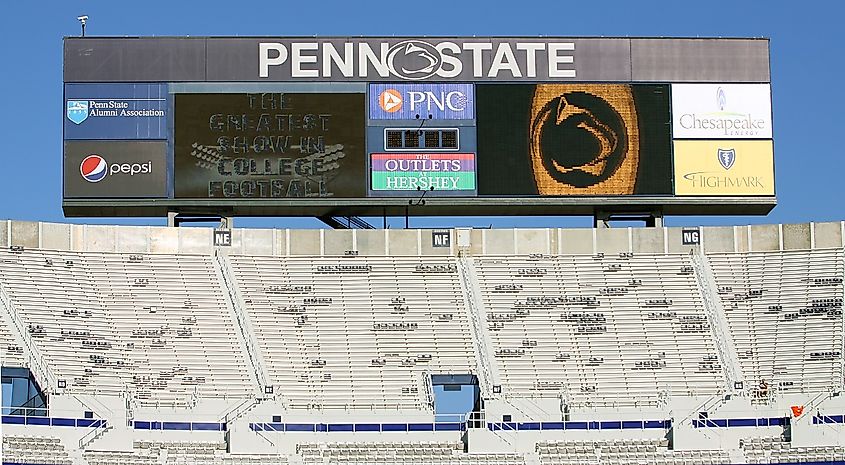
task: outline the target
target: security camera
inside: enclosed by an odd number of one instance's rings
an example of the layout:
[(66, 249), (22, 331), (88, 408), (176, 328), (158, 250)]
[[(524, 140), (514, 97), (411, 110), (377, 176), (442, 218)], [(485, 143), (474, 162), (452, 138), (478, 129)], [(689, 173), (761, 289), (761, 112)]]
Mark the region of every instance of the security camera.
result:
[(83, 24), (85, 24), (88, 19), (88, 16), (86, 15), (80, 15), (82, 16), (78, 16), (77, 19), (79, 21)]

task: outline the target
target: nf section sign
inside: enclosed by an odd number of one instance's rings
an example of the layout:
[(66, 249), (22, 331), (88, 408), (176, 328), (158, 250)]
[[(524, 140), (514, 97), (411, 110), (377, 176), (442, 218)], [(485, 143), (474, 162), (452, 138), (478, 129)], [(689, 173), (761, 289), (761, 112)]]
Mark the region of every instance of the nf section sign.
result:
[(64, 209), (66, 216), (160, 216), (168, 213), (271, 216), (374, 215), (553, 215), (651, 211), (667, 214), (765, 214), (776, 205), (768, 39), (593, 38), (565, 37), (262, 37), (120, 38), (74, 37), (64, 41), (63, 151)]

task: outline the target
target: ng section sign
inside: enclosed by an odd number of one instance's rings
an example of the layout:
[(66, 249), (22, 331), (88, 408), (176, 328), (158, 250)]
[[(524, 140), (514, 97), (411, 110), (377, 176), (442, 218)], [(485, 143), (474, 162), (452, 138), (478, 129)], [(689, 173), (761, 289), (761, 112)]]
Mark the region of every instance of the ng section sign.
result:
[(683, 140), (674, 142), (675, 195), (681, 196), (775, 196), (774, 183), (773, 144), (771, 140), (752, 141), (746, 140), (711, 140), (699, 141)]

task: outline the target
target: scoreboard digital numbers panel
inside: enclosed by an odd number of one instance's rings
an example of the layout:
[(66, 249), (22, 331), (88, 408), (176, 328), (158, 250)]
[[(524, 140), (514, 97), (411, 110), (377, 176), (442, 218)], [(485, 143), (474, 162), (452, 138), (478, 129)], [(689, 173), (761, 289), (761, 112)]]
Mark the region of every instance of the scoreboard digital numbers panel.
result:
[(176, 198), (294, 198), (317, 197), (364, 197), (366, 189), (365, 180), (364, 135), (365, 102), (363, 93), (261, 93), (211, 94), (191, 93), (175, 95), (174, 169)]

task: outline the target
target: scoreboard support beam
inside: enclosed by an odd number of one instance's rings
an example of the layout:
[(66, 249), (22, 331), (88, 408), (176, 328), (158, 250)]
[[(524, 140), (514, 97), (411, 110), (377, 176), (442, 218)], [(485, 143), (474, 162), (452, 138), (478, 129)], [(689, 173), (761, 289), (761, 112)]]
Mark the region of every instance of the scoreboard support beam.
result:
[(219, 222), (219, 229), (232, 229), (234, 224), (234, 216), (216, 215), (212, 214), (208, 215), (187, 215), (174, 211), (168, 211), (167, 216), (167, 227), (178, 227), (184, 223), (198, 223)]
[(658, 210), (647, 212), (612, 212), (597, 210), (593, 216), (593, 224), (594, 228), (611, 228), (611, 221), (642, 221), (645, 227), (663, 227), (663, 210)]

